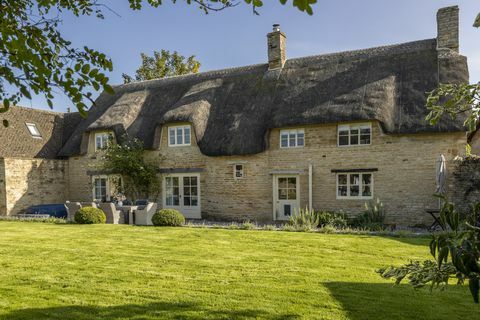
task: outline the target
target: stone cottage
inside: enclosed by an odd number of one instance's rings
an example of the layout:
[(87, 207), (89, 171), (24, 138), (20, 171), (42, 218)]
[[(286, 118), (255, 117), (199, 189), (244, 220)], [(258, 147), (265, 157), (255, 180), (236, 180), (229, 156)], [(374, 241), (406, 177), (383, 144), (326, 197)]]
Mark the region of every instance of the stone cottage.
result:
[(98, 169), (101, 159), (98, 150), (104, 148), (110, 135), (117, 140), (125, 134), (140, 139), (149, 151), (147, 157), (158, 164), (158, 174), (162, 187), (158, 200), (159, 207), (179, 209), (188, 218), (267, 221), (287, 219), (300, 207), (330, 210), (342, 210), (353, 215), (362, 211), (366, 201), (377, 197), (385, 204), (389, 222), (407, 225), (425, 223), (430, 220), (424, 209), (436, 206), (437, 202), (432, 196), (435, 189), (435, 161), (439, 154), (444, 154), (448, 162), (464, 152), (467, 139), (461, 120), (445, 119), (433, 127), (426, 122), (425, 93), (432, 90), (440, 83), (468, 82), (467, 59), (459, 53), (458, 6), (439, 9), (437, 16), (438, 32), (437, 38), (368, 49), (290, 59), (286, 59), (286, 37), (277, 24), (268, 36), (268, 63), (115, 86), (115, 95), (102, 93), (84, 120), (74, 113), (64, 114), (13, 108), (7, 115), (12, 123), (11, 128), (1, 129), (0, 208), (2, 214), (14, 214), (29, 205), (49, 202), (109, 200), (113, 192), (110, 175)]

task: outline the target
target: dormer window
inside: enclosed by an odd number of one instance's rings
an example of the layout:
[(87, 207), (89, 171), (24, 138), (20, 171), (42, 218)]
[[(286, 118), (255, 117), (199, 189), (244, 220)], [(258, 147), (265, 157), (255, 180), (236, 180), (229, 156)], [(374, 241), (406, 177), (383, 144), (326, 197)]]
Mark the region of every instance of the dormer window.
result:
[(191, 129), (190, 125), (184, 125), (182, 126), (173, 126), (168, 128), (168, 138), (169, 146), (190, 146), (191, 144)]
[(365, 145), (371, 145), (371, 127), (372, 129), (370, 122), (365, 124), (361, 124), (339, 125), (338, 128), (338, 146), (344, 146)]
[(95, 133), (95, 151), (104, 150), (107, 148), (109, 143), (111, 139), (113, 139), (112, 133), (108, 132), (99, 132)]
[(26, 123), (27, 128), (32, 137), (37, 138), (41, 138), (42, 136), (37, 127), (36, 124), (32, 123)]
[(292, 130), (281, 130), (280, 133), (280, 147), (283, 148), (289, 148), (304, 147), (305, 140), (305, 136), (304, 129), (296, 129)]

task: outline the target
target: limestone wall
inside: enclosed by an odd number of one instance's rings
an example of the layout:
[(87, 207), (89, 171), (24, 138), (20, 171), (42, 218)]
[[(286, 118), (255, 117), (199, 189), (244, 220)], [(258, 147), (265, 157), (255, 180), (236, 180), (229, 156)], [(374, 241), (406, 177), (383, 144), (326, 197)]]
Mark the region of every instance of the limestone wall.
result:
[(5, 179), (5, 162), (3, 158), (0, 158), (0, 215), (6, 215), (6, 198)]
[[(158, 150), (148, 152), (147, 159), (157, 162), (160, 168), (193, 168), (200, 169), (202, 218), (225, 220), (238, 220), (271, 221), (273, 217), (273, 181), (272, 170), (288, 170), (297, 172), (300, 180), (300, 198), (302, 207), (308, 206), (308, 168), (310, 163), (313, 167), (313, 208), (321, 210), (342, 210), (352, 215), (359, 214), (364, 208), (365, 200), (336, 199), (336, 174), (331, 170), (346, 169), (377, 169), (373, 173), (374, 184), (373, 191), (374, 197), (380, 198), (386, 207), (389, 222), (405, 225), (412, 225), (430, 222), (430, 217), (424, 210), (437, 206), (437, 200), (431, 196), (435, 190), (435, 162), (439, 154), (444, 154), (448, 162), (447, 166), (452, 167), (454, 157), (464, 152), (466, 140), (465, 133), (450, 133), (395, 135), (384, 135), (378, 122), (372, 122), (372, 145), (343, 147), (337, 147), (337, 125), (323, 125), (305, 126), (305, 148), (284, 149), (279, 147), (279, 129), (272, 130), (267, 137), (269, 145), (266, 152), (250, 156), (210, 157), (204, 156), (196, 145), (192, 135), (192, 146), (176, 147), (168, 147), (166, 127), (162, 131)], [(85, 171), (99, 161), (95, 155), (90, 154), (70, 159), (70, 199), (91, 200), (90, 180)], [(233, 176), (233, 163), (240, 163), (244, 165), (245, 179), (236, 180)], [(157, 199), (161, 206), (161, 198)]]
[(58, 203), (63, 203), (66, 199), (66, 195), (68, 192), (68, 185), (66, 177), (68, 170), (68, 162), (64, 160), (7, 158), (3, 160), (4, 164), (4, 170), (5, 200), (5, 205), (1, 213), (2, 214), (12, 215), (17, 214), (31, 205)]

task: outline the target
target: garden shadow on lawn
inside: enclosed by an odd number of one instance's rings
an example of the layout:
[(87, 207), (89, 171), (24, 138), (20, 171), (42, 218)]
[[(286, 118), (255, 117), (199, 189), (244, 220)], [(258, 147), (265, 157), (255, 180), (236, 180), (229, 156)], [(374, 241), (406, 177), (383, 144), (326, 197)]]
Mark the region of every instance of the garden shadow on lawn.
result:
[[(376, 283), (329, 282), (323, 284), (330, 292), (333, 298), (339, 303), (349, 319), (354, 320), (388, 319), (388, 320), (413, 319), (470, 319), (472, 313), (479, 312), (480, 308), (474, 304), (468, 291), (468, 287), (457, 288), (453, 285), (449, 286), (446, 290), (433, 290), (431, 293), (428, 288), (416, 289), (409, 285), (400, 285)], [(452, 314), (438, 313), (438, 305), (446, 305), (456, 306), (451, 310)], [(464, 316), (458, 313), (459, 310), (465, 311)]]
[(262, 310), (247, 309), (241, 310), (214, 310), (192, 302), (178, 303), (158, 302), (141, 305), (131, 304), (105, 307), (97, 306), (67, 306), (40, 308), (28, 308), (13, 311), (3, 316), (0, 316), (0, 319), (19, 320), (28, 320), (32, 319), (39, 320), (89, 320), (93, 319), (100, 320), (133, 319), (143, 320), (158, 319), (203, 319), (207, 318), (218, 319), (245, 319), (258, 318), (272, 320), (300, 319), (298, 315), (274, 315)]

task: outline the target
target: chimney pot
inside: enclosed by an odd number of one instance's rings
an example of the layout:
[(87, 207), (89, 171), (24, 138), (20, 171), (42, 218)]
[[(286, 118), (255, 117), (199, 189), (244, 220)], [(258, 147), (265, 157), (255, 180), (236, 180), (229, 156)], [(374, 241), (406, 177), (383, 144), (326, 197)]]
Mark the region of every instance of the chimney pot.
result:
[(280, 30), (280, 24), (273, 24), (273, 31), (275, 32), (279, 32)]

